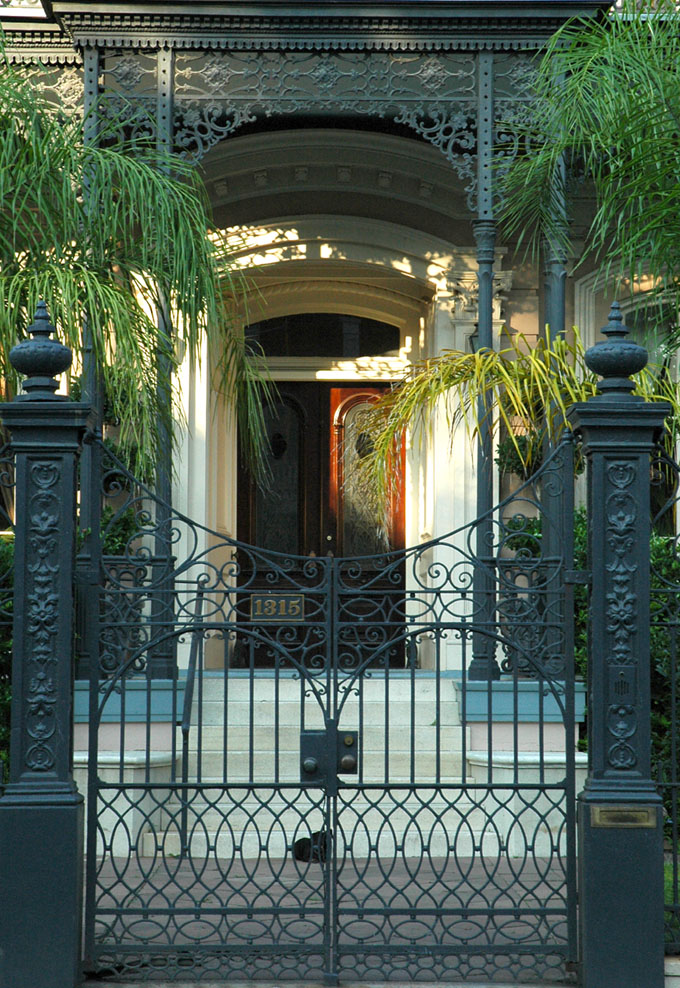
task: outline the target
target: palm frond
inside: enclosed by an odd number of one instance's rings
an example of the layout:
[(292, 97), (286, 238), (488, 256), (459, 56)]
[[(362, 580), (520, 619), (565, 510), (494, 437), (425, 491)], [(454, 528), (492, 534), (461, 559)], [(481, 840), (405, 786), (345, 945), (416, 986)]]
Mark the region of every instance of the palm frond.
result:
[[(569, 231), (560, 208), (565, 195), (573, 200), (590, 190), (596, 203), (586, 245), (605, 278), (617, 282), (650, 271), (657, 291), (677, 294), (680, 263), (680, 185), (677, 180), (680, 142), (680, 78), (676, 70), (680, 57), (680, 12), (670, 0), (624, 4), (623, 10), (603, 20), (572, 20), (550, 40), (538, 64), (534, 123), (526, 131), (527, 154), (518, 158), (501, 176), (504, 195), (503, 215), (506, 231), (535, 253), (544, 237), (568, 250)], [(559, 171), (565, 159), (572, 170), (572, 183), (565, 186)]]
[[(497, 436), (501, 431), (512, 440), (519, 459), (529, 463), (534, 451), (531, 440), (519, 442), (516, 433), (517, 422), (541, 426), (541, 432), (555, 442), (568, 425), (567, 410), (573, 403), (587, 400), (597, 392), (597, 378), (585, 365), (585, 349), (576, 329), (573, 342), (561, 338), (533, 343), (520, 336), (513, 337), (507, 346), (498, 351), (484, 350), (474, 353), (452, 350), (416, 365), (407, 379), (384, 396), (375, 406), (370, 420), (375, 452), (367, 461), (367, 484), (377, 491), (384, 504), (392, 494), (398, 453), (403, 436), (409, 431), (416, 435), (429, 432), (437, 413), (444, 412), (451, 431), (463, 425), (471, 442), (478, 438), (483, 422)], [(677, 386), (659, 365), (650, 365), (635, 377), (635, 392), (648, 401), (662, 400), (671, 402), (674, 422), (680, 421), (680, 399)]]
[[(179, 352), (198, 363), (205, 339), (217, 365), (217, 385), (239, 405), (241, 434), (246, 437), (250, 460), (257, 464), (264, 431), (259, 404), (262, 386), (268, 386), (265, 370), (249, 357), (227, 298), (240, 290), (237, 277), (231, 273), (219, 240), (211, 234), (207, 196), (195, 170), (184, 160), (138, 143), (132, 147), (106, 141), (121, 130), (120, 121), (102, 119), (102, 142), (95, 147), (84, 142), (84, 121), (62, 114), (46, 103), (34, 84), (0, 60), (0, 370), (9, 375), (7, 353), (30, 323), (38, 298), (44, 298), (65, 342), (78, 353), (85, 314), (97, 360), (124, 433), (151, 463), (170, 423), (155, 381), (160, 363), (176, 369)], [(156, 318), (156, 310), (168, 305), (173, 326), (170, 339)]]

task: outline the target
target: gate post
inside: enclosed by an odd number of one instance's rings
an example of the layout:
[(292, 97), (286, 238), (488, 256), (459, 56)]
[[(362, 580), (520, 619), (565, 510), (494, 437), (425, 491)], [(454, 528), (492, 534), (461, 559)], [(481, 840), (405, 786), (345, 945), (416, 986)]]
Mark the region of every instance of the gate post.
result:
[(49, 337), (53, 330), (44, 303), (40, 302), (30, 332), (33, 338), (12, 349), (9, 360), (20, 373), (30, 375), (23, 385), (25, 393), (0, 407), (0, 416), (10, 431), (16, 466), (15, 585), (14, 599), (10, 778), (0, 802), (0, 985), (10, 988), (37, 988), (50, 985), (68, 988), (80, 982), (83, 838), (83, 798), (78, 792), (72, 777), (73, 633), (73, 577), (75, 544), (76, 464), (90, 409), (54, 393), (59, 383), (53, 378), (71, 365), (71, 351)]
[(664, 403), (646, 403), (632, 394), (631, 376), (647, 363), (647, 351), (626, 339), (628, 332), (615, 301), (603, 332), (608, 338), (587, 350), (587, 367), (603, 377), (596, 397), (570, 408), (568, 418), (581, 435), (588, 471), (588, 523), (589, 565), (592, 579), (589, 614), (588, 709), (589, 741), (587, 782), (578, 802), (580, 912), (579, 921), (583, 988), (664, 988), (662, 803), (651, 777), (650, 722), (650, 595), (649, 591), (650, 493), (650, 454), (670, 408)]

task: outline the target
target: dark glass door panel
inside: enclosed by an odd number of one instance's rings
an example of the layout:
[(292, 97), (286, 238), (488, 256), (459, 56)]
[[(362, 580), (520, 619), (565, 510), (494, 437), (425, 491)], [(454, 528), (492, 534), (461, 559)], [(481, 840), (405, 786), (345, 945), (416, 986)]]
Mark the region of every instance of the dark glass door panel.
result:
[(266, 485), (257, 485), (255, 491), (255, 544), (259, 547), (283, 553), (298, 554), (302, 553), (302, 537), (303, 533), (302, 514), (303, 501), (302, 480), (303, 426), (301, 409), (285, 400), (267, 408), (264, 415), (268, 444), (265, 454), (267, 472)]

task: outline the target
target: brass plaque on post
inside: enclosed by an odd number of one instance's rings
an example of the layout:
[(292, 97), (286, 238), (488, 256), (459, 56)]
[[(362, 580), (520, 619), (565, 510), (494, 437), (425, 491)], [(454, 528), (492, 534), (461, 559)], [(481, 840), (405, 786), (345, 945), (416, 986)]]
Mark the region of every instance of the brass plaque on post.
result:
[(252, 594), (250, 600), (250, 616), (252, 621), (284, 623), (304, 622), (304, 594), (279, 594), (273, 593), (271, 594)]
[(656, 828), (658, 815), (656, 807), (640, 807), (632, 805), (613, 805), (603, 806), (591, 806), (591, 826), (603, 828), (645, 828), (652, 829)]

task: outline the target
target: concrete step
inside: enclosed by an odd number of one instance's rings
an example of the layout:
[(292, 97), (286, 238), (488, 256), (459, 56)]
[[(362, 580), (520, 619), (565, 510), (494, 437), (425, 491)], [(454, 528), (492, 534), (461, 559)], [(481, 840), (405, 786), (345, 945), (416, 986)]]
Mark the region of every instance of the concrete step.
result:
[[(303, 681), (299, 678), (256, 672), (252, 676), (246, 673), (234, 674), (203, 674), (200, 686), (204, 698), (211, 701), (223, 700), (226, 691), (229, 699), (235, 701), (247, 701), (251, 693), (261, 699), (273, 700), (275, 695), (285, 699), (295, 699), (304, 694), (311, 696), (314, 692), (321, 698), (326, 697), (326, 684), (325, 675), (311, 676)], [(443, 703), (455, 702), (454, 680), (450, 678), (441, 678), (438, 685), (435, 676), (420, 676), (417, 672), (414, 678), (390, 673), (387, 677), (377, 670), (358, 678), (340, 677), (337, 681), (337, 692), (339, 699), (345, 696), (356, 697), (356, 691), (360, 688), (366, 702), (383, 701), (386, 689), (391, 700), (405, 699), (414, 694), (417, 702), (434, 700), (438, 693)], [(195, 697), (199, 692), (198, 679), (195, 686)]]
[[(330, 703), (324, 682), (267, 676), (240, 677), (208, 676), (195, 686), (191, 723), (220, 727), (225, 721), (234, 726), (272, 726), (277, 718), (280, 726), (299, 726), (303, 718), (307, 729), (321, 728)], [(456, 726), (460, 722), (456, 697), (451, 679), (441, 680), (439, 688), (433, 678), (411, 680), (407, 678), (393, 679), (378, 678), (339, 682), (335, 699), (335, 716), (342, 728), (353, 729), (371, 724), (389, 725), (391, 730), (403, 730), (411, 725), (422, 727), (438, 723), (442, 726)]]
[[(362, 706), (362, 714), (360, 718), (358, 701), (346, 704), (343, 709), (338, 724), (343, 729), (357, 729), (361, 720), (364, 726), (370, 724), (389, 725), (391, 730), (408, 730), (412, 722), (416, 727), (424, 727), (438, 723), (442, 726), (458, 726), (460, 722), (457, 704), (453, 700), (449, 703), (440, 703), (438, 709), (434, 699), (418, 699), (413, 705), (408, 698), (390, 698), (388, 707), (383, 701), (365, 701)], [(246, 726), (250, 724), (272, 726), (277, 718), (281, 726), (299, 726), (302, 721), (302, 708), (298, 697), (280, 698), (278, 703), (266, 698), (256, 697), (251, 701), (236, 701), (230, 698), (227, 703), (226, 722), (235, 726)], [(191, 724), (202, 722), (206, 726), (221, 726), (225, 721), (225, 709), (223, 701), (204, 697), (201, 701), (199, 718), (198, 700), (194, 701)], [(307, 698), (304, 704), (304, 722), (307, 729), (319, 729), (323, 727), (324, 713), (319, 704)]]
[[(299, 753), (301, 728), (299, 722), (293, 725), (280, 725), (275, 733), (273, 723), (258, 723), (236, 726), (230, 723), (227, 727), (204, 723), (199, 731), (198, 723), (194, 723), (189, 734), (189, 749), (194, 752), (200, 747), (202, 752), (243, 752), (249, 750), (271, 752), (275, 744), (280, 753)], [(387, 741), (390, 752), (423, 751), (434, 751), (438, 745), (443, 757), (443, 752), (457, 752), (461, 750), (464, 732), (460, 726), (437, 726), (430, 723), (424, 726), (416, 726), (412, 736), (410, 725), (405, 728), (390, 729)], [(371, 751), (383, 751), (386, 745), (384, 721), (378, 722), (364, 722), (361, 738), (362, 747), (365, 754)], [(178, 728), (176, 735), (177, 752), (181, 752), (182, 734)], [(346, 726), (348, 730), (358, 730), (358, 721)]]

